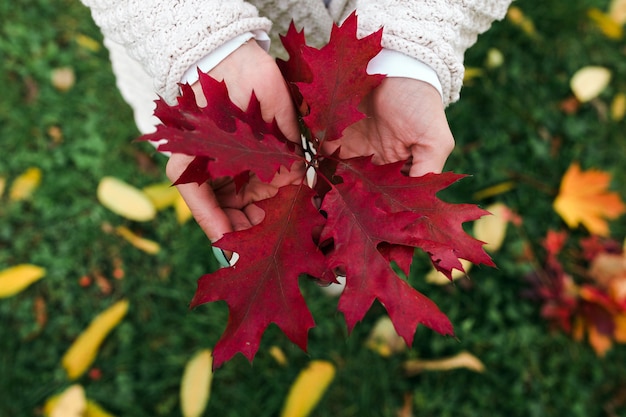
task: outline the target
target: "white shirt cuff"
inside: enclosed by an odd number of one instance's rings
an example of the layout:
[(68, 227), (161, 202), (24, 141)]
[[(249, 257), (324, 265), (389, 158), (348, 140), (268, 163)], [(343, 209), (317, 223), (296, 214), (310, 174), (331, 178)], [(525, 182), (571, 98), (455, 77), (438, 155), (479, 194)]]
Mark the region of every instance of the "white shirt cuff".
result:
[(367, 67), (367, 74), (384, 74), (390, 77), (402, 77), (414, 79), (426, 82), (432, 85), (439, 93), (443, 100), (442, 86), (436, 73), (431, 67), (419, 60), (397, 51), (383, 48), (383, 50), (370, 61)]
[(183, 75), (181, 79), (182, 84), (186, 83), (191, 84), (195, 83), (199, 78), (197, 70), (200, 69), (202, 72), (207, 73), (214, 68), (234, 51), (249, 40), (254, 38), (261, 47), (268, 51), (270, 43), (270, 39), (266, 32), (260, 30), (258, 31), (246, 32), (226, 42), (207, 55), (202, 58), (190, 67)]

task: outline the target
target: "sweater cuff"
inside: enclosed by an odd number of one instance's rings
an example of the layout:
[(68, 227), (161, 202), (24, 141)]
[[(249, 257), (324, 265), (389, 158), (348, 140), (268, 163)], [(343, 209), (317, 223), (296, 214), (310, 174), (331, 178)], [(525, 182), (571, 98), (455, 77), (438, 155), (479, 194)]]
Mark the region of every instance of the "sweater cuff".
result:
[(400, 77), (409, 78), (425, 82), (431, 84), (439, 93), (443, 100), (442, 86), (436, 72), (428, 65), (417, 59), (400, 52), (385, 48), (370, 61), (367, 67), (367, 74), (384, 74), (390, 77)]
[(198, 69), (205, 73), (207, 73), (214, 68), (237, 49), (249, 40), (254, 38), (261, 47), (268, 51), (270, 44), (270, 39), (266, 32), (261, 30), (244, 33), (223, 44), (207, 55), (202, 58), (185, 71), (181, 79), (182, 84), (192, 84), (199, 80)]

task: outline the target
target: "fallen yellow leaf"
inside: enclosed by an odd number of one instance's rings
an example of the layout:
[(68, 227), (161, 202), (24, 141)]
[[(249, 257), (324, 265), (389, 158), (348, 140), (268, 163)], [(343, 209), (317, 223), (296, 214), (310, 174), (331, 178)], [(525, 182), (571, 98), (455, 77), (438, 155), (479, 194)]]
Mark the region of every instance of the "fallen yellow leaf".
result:
[(69, 90), (74, 86), (76, 79), (74, 70), (70, 67), (63, 67), (52, 70), (51, 75), (51, 82), (53, 87), (61, 92), (65, 92)]
[(287, 358), (283, 350), (279, 347), (275, 345), (270, 347), (269, 352), (270, 356), (281, 366), (286, 366), (288, 362)]
[(131, 244), (137, 248), (149, 254), (156, 255), (160, 250), (160, 245), (156, 242), (139, 236), (123, 225), (116, 228), (117, 235), (119, 235)]
[[(426, 274), (425, 278), (426, 282), (436, 285), (445, 285), (451, 282), (446, 275), (441, 272), (437, 270), (433, 267), (430, 272)], [(457, 269), (453, 269), (451, 274), (452, 276), (452, 281), (462, 278), (466, 277), (473, 264), (471, 262), (464, 259), (460, 259), (461, 264), (464, 270), (465, 271), (461, 271)]]
[(75, 38), (77, 44), (80, 46), (93, 52), (98, 52), (100, 49), (100, 43), (94, 39), (83, 34), (78, 34)]
[(485, 366), (477, 357), (466, 351), (462, 351), (456, 355), (445, 359), (427, 360), (414, 359), (405, 362), (403, 366), (405, 371), (409, 375), (415, 375), (425, 371), (446, 371), (461, 368), (468, 369), (480, 373), (484, 372)]
[(179, 194), (178, 190), (169, 183), (160, 183), (156, 184), (153, 184), (143, 188), (143, 191), (153, 204), (155, 208), (159, 211), (174, 205), (180, 194)]
[(47, 400), (46, 404), (44, 406), (44, 414), (48, 417), (84, 417), (87, 405), (84, 388), (80, 385), (76, 384), (69, 387), (59, 395), (54, 396)]
[(187, 222), (192, 216), (192, 214), (189, 208), (184, 200), (179, 193), (178, 196), (174, 204), (177, 220), (179, 224), (183, 224)]
[(611, 72), (606, 68), (598, 66), (587, 66), (578, 70), (572, 77), (570, 81), (570, 87), (577, 99), (581, 102), (587, 102), (597, 97), (608, 85), (611, 79)]
[(40, 185), (42, 174), (40, 169), (36, 167), (31, 167), (15, 179), (9, 192), (9, 199), (12, 201), (21, 201), (30, 198), (36, 188)]
[(611, 5), (610, 3), (608, 15), (618, 24), (622, 25), (626, 24), (626, 0), (612, 0)]
[(12, 296), (20, 292), (33, 283), (44, 277), (46, 272), (44, 268), (38, 266), (27, 264), (22, 264), (8, 268), (0, 272), (0, 298), (4, 298)]
[(491, 215), (484, 216), (475, 221), (473, 225), (473, 234), (476, 239), (487, 243), (484, 246), (485, 250), (492, 252), (499, 250), (504, 240), (509, 220), (508, 219), (508, 215), (509, 209), (503, 203), (496, 203), (487, 207), (486, 209)]
[(383, 316), (377, 320), (366, 342), (366, 346), (383, 357), (388, 357), (396, 353), (406, 350), (407, 346), (405, 341), (398, 334), (391, 320), (388, 316)]
[(94, 361), (101, 344), (113, 328), (119, 324), (126, 314), (130, 303), (126, 300), (120, 300), (94, 318), (86, 330), (81, 333), (62, 358), (62, 364), (71, 380), (76, 379), (85, 372)]
[(611, 111), (610, 109), (611, 116), (612, 121), (621, 121), (626, 114), (626, 94), (622, 93), (615, 94), (615, 96), (611, 104)]
[(311, 362), (308, 367), (301, 371), (291, 387), (281, 413), (281, 417), (307, 417), (317, 404), (334, 378), (335, 372), (335, 368), (333, 364), (327, 361), (319, 360)]
[(198, 417), (202, 415), (205, 409), (209, 399), (213, 374), (212, 369), (212, 356), (210, 350), (206, 349), (197, 353), (190, 359), (185, 368), (181, 383), (180, 392), (181, 409), (184, 417)]
[(511, 6), (507, 13), (507, 19), (515, 25), (521, 29), (528, 35), (534, 37), (536, 34), (536, 30), (534, 24), (531, 19), (524, 14), (521, 9), (515, 6)]
[(148, 197), (140, 190), (114, 177), (104, 177), (100, 182), (97, 191), (97, 196), (101, 204), (117, 214), (130, 220), (141, 221), (148, 221), (153, 219), (156, 215), (156, 209)]
[(605, 36), (609, 37), (607, 38), (618, 40), (622, 38), (623, 34), (623, 30), (622, 25), (618, 23), (609, 15), (596, 8), (588, 9), (587, 16), (595, 23)]
[[(58, 408), (56, 412), (55, 409), (64, 394), (70, 395), (68, 396), (70, 397), (63, 400), (67, 402), (71, 402), (73, 407), (78, 408), (77, 406), (81, 406), (83, 402), (84, 390), (81, 395), (81, 385), (74, 385), (70, 387), (63, 393), (50, 397), (43, 406), (43, 415), (47, 417), (52, 417), (53, 410), (57, 413), (64, 408)], [(115, 417), (103, 409), (100, 405), (89, 399), (85, 399), (84, 411), (78, 416), (83, 417)]]
[(580, 224), (584, 225), (590, 233), (601, 236), (608, 236), (609, 228), (605, 219), (615, 219), (625, 212), (626, 208), (617, 193), (606, 191), (611, 180), (611, 174), (595, 169), (582, 172), (578, 164), (572, 163), (562, 179), (559, 193), (553, 204), (555, 211), (560, 215), (570, 228), (576, 227)]

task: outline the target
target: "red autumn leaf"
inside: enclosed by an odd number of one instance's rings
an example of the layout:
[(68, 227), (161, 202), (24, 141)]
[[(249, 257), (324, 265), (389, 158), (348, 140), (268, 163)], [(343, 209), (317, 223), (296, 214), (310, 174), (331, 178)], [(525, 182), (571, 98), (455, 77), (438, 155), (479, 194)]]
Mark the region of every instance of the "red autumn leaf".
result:
[[(435, 304), (395, 273), (392, 262), (408, 275), (415, 247), (428, 253), (435, 267), (449, 276), (454, 268), (462, 270), (460, 258), (476, 263), (493, 264), (479, 242), (463, 232), (462, 223), (482, 217), (486, 212), (474, 206), (444, 203), (435, 194), (464, 176), (450, 173), (411, 178), (400, 174), (405, 161), (381, 166), (372, 165), (370, 156), (345, 160), (324, 153), (322, 142), (339, 138), (345, 128), (364, 117), (358, 110), (361, 100), (378, 86), (383, 77), (366, 74), (367, 63), (380, 51), (381, 30), (360, 40), (356, 36), (356, 17), (353, 13), (341, 27), (333, 27), (330, 43), (319, 50), (306, 45), (303, 32), (297, 32), (292, 24), (283, 42), (291, 58), (278, 62), (302, 116), (302, 132), (311, 146), (310, 165), (317, 173), (317, 182), (314, 190), (303, 184), (280, 187), (276, 196), (256, 203), (266, 213), (263, 222), (249, 229), (227, 234), (214, 246), (240, 254), (237, 264), (200, 278), (191, 306), (221, 300), (229, 307), (229, 320), (225, 331), (214, 350), (214, 366), (218, 367), (239, 352), (251, 360), (257, 352), (265, 329), (273, 322), (297, 345), (306, 350), (308, 330), (315, 324), (298, 287), (298, 276), (305, 275), (326, 282), (334, 281), (333, 271), (346, 272), (347, 285), (338, 304), (350, 330), (361, 320), (376, 299), (385, 306), (399, 334), (411, 345), (416, 326), (422, 324), (443, 334), (454, 334), (451, 323)], [(160, 100), (155, 114), (164, 122), (154, 134), (143, 136), (144, 140), (168, 139), (160, 150), (195, 156), (177, 183), (202, 182), (214, 177), (231, 176), (240, 184), (251, 172), (267, 183), (281, 167), (304, 162), (303, 149), (287, 141), (274, 124), (263, 121), (258, 101), (253, 95), (246, 110), (242, 111), (230, 102), (225, 85), (200, 73), (201, 85), (211, 104), (199, 108), (190, 86), (181, 86), (182, 95), (177, 106), (170, 107)]]
[[(368, 75), (366, 71), (368, 62), (381, 51), (382, 29), (361, 39), (356, 40), (357, 22), (356, 14), (352, 13), (344, 22), (341, 27), (333, 26), (330, 42), (319, 50), (311, 47), (301, 48), (302, 57), (310, 68), (320, 69), (312, 75), (312, 82), (296, 82), (299, 90), (310, 109), (310, 113), (304, 116), (304, 121), (316, 141), (333, 140), (340, 138), (345, 128), (365, 117), (358, 109), (361, 100), (382, 81), (384, 75)], [(289, 62), (297, 58), (291, 58)]]
[(154, 133), (142, 136), (142, 140), (155, 141), (167, 138), (167, 143), (159, 145), (158, 150), (195, 156), (194, 160), (179, 179), (176, 184), (191, 182), (204, 183), (208, 178), (227, 176), (239, 177), (248, 171), (253, 171), (262, 181), (270, 181), (282, 166), (289, 168), (296, 162), (304, 160), (294, 150), (296, 145), (286, 140), (275, 123), (267, 123), (262, 119), (259, 102), (253, 94), (245, 112), (236, 107), (230, 100), (224, 83), (216, 81), (207, 75), (200, 73), (200, 81), (205, 95), (211, 97), (211, 104), (202, 108), (197, 105), (195, 94), (188, 85), (181, 86), (182, 95), (178, 100), (178, 106), (169, 107), (162, 100), (158, 100), (155, 115), (163, 122)]
[(321, 277), (326, 269), (325, 257), (313, 241), (313, 229), (323, 224), (324, 219), (314, 206), (312, 200), (314, 192), (305, 185), (281, 187), (275, 197), (257, 203), (265, 212), (265, 218), (260, 224), (250, 229), (227, 234), (214, 245), (225, 250), (236, 251), (240, 257), (235, 265), (204, 276), (199, 281), (197, 291), (192, 302), (192, 307), (208, 302), (222, 300), (227, 302), (230, 314), (227, 329), (213, 351), (215, 368), (239, 351), (251, 361), (258, 349), (262, 334), (270, 323), (276, 323), (294, 343), (306, 351), (308, 329), (314, 326), (314, 321), (299, 290), (298, 277), (303, 274)]
[(339, 310), (345, 314), (349, 330), (362, 318), (377, 298), (386, 308), (398, 332), (410, 346), (417, 324), (423, 324), (443, 334), (453, 334), (451, 323), (434, 303), (411, 287), (396, 275), (389, 262), (398, 256), (398, 264), (406, 266), (407, 248), (418, 247), (429, 253), (435, 266), (450, 277), (452, 268), (462, 269), (459, 257), (475, 262), (492, 265), (492, 261), (482, 249), (482, 243), (468, 236), (461, 228), (463, 222), (476, 219), (487, 213), (476, 206), (447, 204), (437, 199), (435, 193), (462, 177), (451, 173), (413, 178), (400, 175), (402, 163), (374, 166), (369, 157), (339, 161), (333, 181), (335, 185), (325, 196), (321, 207), (327, 214), (328, 218), (321, 237), (322, 241), (332, 239), (334, 246), (329, 256), (330, 268), (346, 271), (346, 287), (339, 302)]

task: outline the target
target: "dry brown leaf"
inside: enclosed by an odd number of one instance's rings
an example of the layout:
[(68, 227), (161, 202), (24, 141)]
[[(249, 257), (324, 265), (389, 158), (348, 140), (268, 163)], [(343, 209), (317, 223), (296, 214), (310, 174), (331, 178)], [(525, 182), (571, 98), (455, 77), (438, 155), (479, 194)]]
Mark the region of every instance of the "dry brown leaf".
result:
[(480, 373), (484, 372), (485, 368), (482, 362), (477, 357), (466, 351), (462, 351), (456, 355), (445, 359), (427, 360), (414, 359), (405, 362), (403, 366), (405, 371), (409, 375), (415, 375), (425, 371), (447, 371), (460, 368), (468, 369)]
[(34, 191), (41, 184), (42, 173), (40, 169), (36, 167), (29, 168), (15, 179), (9, 191), (9, 199), (12, 201), (21, 201), (30, 198)]
[(206, 349), (197, 353), (190, 359), (185, 368), (181, 382), (180, 393), (181, 409), (184, 417), (200, 417), (203, 413), (209, 400), (212, 380), (213, 376), (212, 367), (213, 360), (210, 350)]
[(117, 326), (127, 313), (129, 305), (128, 300), (120, 300), (94, 318), (86, 330), (81, 333), (62, 358), (62, 364), (71, 380), (76, 379), (84, 373), (94, 361), (101, 344), (109, 333)]
[(45, 269), (41, 267), (29, 264), (23, 264), (11, 267), (4, 270), (0, 271), (0, 298), (4, 298), (12, 296), (20, 292), (33, 283), (44, 277), (46, 273)]
[(76, 79), (74, 70), (70, 67), (63, 67), (52, 70), (51, 77), (51, 82), (54, 88), (62, 92), (68, 91), (70, 89), (74, 86)]
[(335, 368), (333, 364), (327, 361), (319, 360), (314, 360), (306, 368), (301, 371), (291, 387), (281, 413), (281, 417), (304, 417), (308, 416), (317, 404), (334, 378), (335, 374)]
[(160, 252), (160, 246), (158, 243), (148, 239), (140, 237), (125, 226), (120, 226), (116, 228), (117, 234), (123, 238), (135, 247), (149, 254), (154, 255)]
[(559, 193), (553, 204), (555, 211), (560, 215), (570, 228), (576, 227), (580, 224), (584, 225), (590, 233), (601, 236), (606, 236), (610, 233), (606, 219), (615, 219), (625, 212), (626, 208), (620, 197), (616, 192), (607, 192), (612, 176), (606, 172), (594, 169), (582, 172), (578, 164), (572, 163), (562, 179)]
[(604, 91), (611, 79), (611, 72), (606, 68), (598, 66), (587, 66), (578, 70), (572, 77), (570, 81), (570, 87), (577, 99), (581, 102), (587, 102), (595, 98)]
[(154, 219), (156, 215), (156, 209), (148, 197), (140, 190), (114, 177), (104, 177), (100, 182), (97, 191), (97, 197), (101, 204), (117, 214), (130, 220), (139, 221), (148, 221)]

